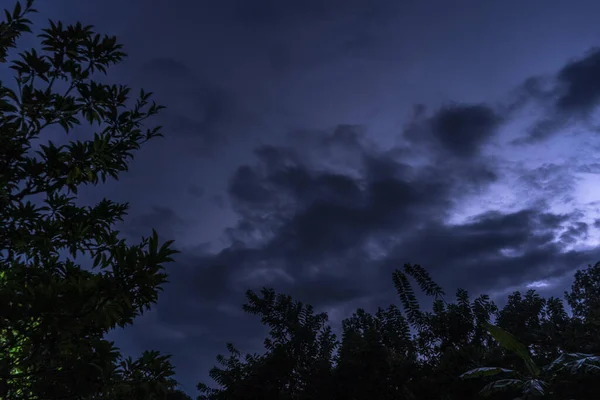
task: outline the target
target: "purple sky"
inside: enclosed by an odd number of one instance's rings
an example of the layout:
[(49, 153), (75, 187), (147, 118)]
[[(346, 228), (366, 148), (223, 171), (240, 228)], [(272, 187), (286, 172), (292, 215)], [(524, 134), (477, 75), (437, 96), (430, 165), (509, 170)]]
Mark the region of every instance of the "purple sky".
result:
[(164, 239), (173, 238), (182, 252), (168, 268), (172, 279), (154, 310), (139, 319), (134, 327), (112, 334), (128, 355), (152, 348), (172, 353), (183, 388), (192, 393), (229, 340), (243, 351), (259, 350), (263, 332), (258, 321), (241, 313), (245, 290), (268, 285), (329, 312), (334, 326), (358, 307), (369, 309), (397, 302), (391, 279), (392, 270), (407, 262), (424, 265), (451, 293), (457, 286), (502, 298), (507, 292), (535, 285), (546, 295), (559, 294), (570, 284), (573, 271), (599, 259), (600, 178), (599, 123), (593, 112), (600, 101), (600, 55), (592, 49), (600, 43), (600, 1), (334, 0), (141, 0), (92, 2), (57, 0), (39, 3), (37, 22), (50, 18), (94, 24), (100, 32), (118, 35), (130, 57), (126, 63), (112, 71), (108, 79), (155, 91), (157, 101), (169, 107), (156, 121), (164, 125), (165, 138), (145, 145), (122, 180), (85, 193), (84, 202), (104, 196), (131, 203), (130, 218), (122, 229), (137, 238), (155, 228)]

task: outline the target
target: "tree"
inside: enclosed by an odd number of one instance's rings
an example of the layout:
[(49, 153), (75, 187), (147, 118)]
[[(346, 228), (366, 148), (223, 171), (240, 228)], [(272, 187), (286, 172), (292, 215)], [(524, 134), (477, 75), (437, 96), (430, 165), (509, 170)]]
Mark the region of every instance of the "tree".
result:
[(573, 315), (577, 318), (581, 319), (585, 319), (590, 323), (600, 325), (600, 261), (594, 265), (588, 265), (588, 268), (576, 272), (574, 282), (571, 288), (571, 293), (565, 292), (565, 296), (573, 311)]
[(324, 312), (316, 314), (312, 306), (295, 301), (289, 296), (275, 293), (272, 289), (263, 288), (259, 294), (252, 291), (246, 292), (247, 302), (243, 307), (244, 311), (261, 317), (261, 322), (270, 328), (269, 337), (264, 340), (265, 355), (247, 355), (242, 359), (241, 354), (232, 344), (228, 344), (229, 357), (219, 356), (218, 360), (222, 367), (214, 367), (209, 374), (222, 388), (217, 389), (209, 388), (206, 384), (200, 383), (197, 388), (204, 394), (198, 398), (204, 400), (249, 400), (253, 399), (278, 400), (292, 400), (331, 399), (333, 394), (329, 385), (331, 378), (333, 353), (337, 345), (336, 338), (327, 324), (327, 316)]
[[(5, 10), (5, 18), (0, 24), (0, 63), (8, 65), (15, 78), (14, 86), (0, 81), (0, 399), (117, 399), (130, 398), (159, 399), (188, 397), (177, 390), (169, 358), (154, 351), (145, 352), (136, 360), (123, 358), (114, 344), (103, 337), (110, 329), (129, 325), (155, 302), (167, 277), (163, 266), (177, 252), (171, 248), (172, 240), (161, 244), (155, 231), (138, 244), (128, 244), (112, 226), (127, 214), (128, 205), (104, 199), (92, 207), (76, 204), (78, 188), (103, 182), (109, 177), (116, 179), (143, 143), (160, 135), (160, 127), (144, 130), (142, 122), (163, 108), (150, 101), (151, 94), (143, 91), (132, 105), (128, 86), (99, 83), (94, 77), (126, 57), (115, 37), (96, 34), (92, 26), (66, 25), (52, 20), (39, 36), (42, 50), (30, 49), (14, 55), (20, 35), (31, 31), (27, 15), (35, 12), (32, 0), (23, 4), (17, 2), (12, 12)], [(91, 140), (74, 140), (60, 147), (49, 141), (44, 144), (42, 134), (51, 126), (61, 127), (66, 133), (86, 121), (95, 131)], [(94, 262), (91, 270), (82, 267), (77, 258), (89, 257)]]
[(524, 296), (518, 291), (509, 295), (507, 304), (499, 313), (496, 323), (499, 327), (511, 333), (519, 341), (531, 350), (533, 359), (540, 364), (546, 364), (557, 358), (561, 351), (569, 349), (569, 328), (571, 322), (565, 310), (562, 300), (554, 297), (547, 299), (543, 298), (533, 290), (528, 290)]
[(334, 375), (336, 392), (336, 399), (350, 399), (357, 400), (399, 398), (412, 398), (414, 389), (412, 385), (411, 378), (416, 376), (416, 372), (419, 368), (416, 349), (410, 333), (410, 325), (396, 306), (392, 305), (385, 309), (379, 308), (373, 316), (360, 308), (350, 317), (342, 322), (342, 339)]
[(583, 339), (586, 347), (578, 350), (588, 353), (592, 353), (596, 354), (600, 353), (600, 262), (593, 265), (588, 265), (588, 268), (576, 272), (574, 281), (569, 292), (565, 292), (565, 297), (569, 305), (573, 311), (573, 319), (571, 329), (571, 350), (573, 351), (577, 344), (581, 344), (581, 339)]
[[(479, 392), (493, 399), (504, 400), (510, 398), (504, 391), (512, 389), (521, 400), (544, 394), (542, 398), (587, 400), (600, 398), (600, 388), (597, 383), (600, 366), (600, 355), (586, 353), (591, 331), (578, 328), (595, 326), (586, 320), (592, 315), (589, 311), (580, 316), (568, 317), (561, 299), (554, 298), (544, 299), (533, 291), (512, 294), (504, 308), (499, 310), (486, 294), (471, 300), (466, 290), (458, 289), (454, 302), (446, 301), (442, 290), (421, 266), (406, 264), (403, 269), (394, 271), (392, 278), (399, 296), (401, 308), (393, 305), (372, 314), (360, 309), (342, 322), (342, 340), (338, 347), (331, 340), (319, 341), (317, 332), (330, 329), (318, 323), (306, 331), (312, 334), (298, 336), (299, 309), (312, 309), (270, 289), (263, 289), (261, 297), (251, 292), (244, 310), (261, 316), (261, 321), (272, 329), (266, 343), (266, 353), (242, 356), (240, 352), (229, 345), (230, 357), (218, 357), (221, 367), (213, 369), (211, 376), (222, 388), (212, 389), (200, 383), (203, 400), (240, 399), (273, 399), (358, 400), (375, 398), (383, 400), (464, 400), (480, 398)], [(595, 307), (594, 288), (600, 284), (600, 275), (591, 267), (576, 274), (573, 292), (583, 311)], [(410, 278), (415, 281), (422, 292), (434, 299), (430, 312), (421, 309)], [(321, 343), (329, 343), (324, 348), (330, 350), (335, 347), (332, 357), (322, 357), (323, 363), (307, 362)], [(480, 378), (488, 380), (482, 391), (479, 380), (463, 378)], [(456, 371), (466, 371), (460, 380)], [(508, 329), (515, 330), (515, 335), (508, 333)], [(312, 349), (305, 353), (297, 349)], [(298, 348), (292, 343), (303, 343)]]

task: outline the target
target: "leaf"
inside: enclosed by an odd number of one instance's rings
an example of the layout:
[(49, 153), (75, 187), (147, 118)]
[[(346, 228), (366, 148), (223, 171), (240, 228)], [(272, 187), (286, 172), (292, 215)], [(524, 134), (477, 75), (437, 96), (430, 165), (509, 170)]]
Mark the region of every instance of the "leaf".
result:
[(502, 379), (490, 383), (485, 386), (479, 393), (483, 396), (488, 396), (492, 394), (504, 391), (519, 389), (523, 386), (523, 381), (519, 379)]
[(535, 379), (532, 379), (525, 382), (522, 387), (523, 388), (522, 393), (529, 396), (545, 396), (545, 391), (544, 389), (547, 385), (547, 383), (543, 381)]
[(474, 369), (470, 370), (460, 375), (460, 378), (465, 379), (470, 379), (474, 378), (494, 376), (500, 374), (513, 374), (517, 372), (513, 370), (497, 367), (481, 367)]
[(21, 5), (19, 1), (17, 1), (15, 7), (13, 11), (13, 18), (16, 19), (21, 15), (21, 11), (22, 11)]
[(516, 339), (513, 335), (497, 326), (493, 325), (485, 321), (484, 325), (495, 339), (501, 346), (517, 355), (524, 361), (528, 371), (532, 376), (537, 377), (541, 372), (539, 368), (532, 359), (526, 347)]
[(596, 356), (592, 354), (578, 353), (563, 353), (549, 365), (547, 366), (547, 370), (557, 372), (565, 370), (572, 374), (576, 374), (580, 372), (589, 373), (600, 373), (600, 356)]

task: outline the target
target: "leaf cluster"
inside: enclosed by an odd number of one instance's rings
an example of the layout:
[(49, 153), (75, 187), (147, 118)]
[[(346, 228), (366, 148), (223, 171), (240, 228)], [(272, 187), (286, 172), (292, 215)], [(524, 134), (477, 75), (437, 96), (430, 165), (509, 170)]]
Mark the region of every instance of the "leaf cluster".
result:
[[(0, 399), (118, 399), (129, 398), (162, 399), (177, 393), (170, 358), (149, 350), (136, 360), (123, 358), (117, 348), (104, 337), (111, 329), (128, 325), (158, 300), (158, 294), (167, 278), (163, 265), (173, 260), (172, 240), (160, 244), (156, 231), (136, 244), (129, 244), (114, 227), (127, 213), (128, 205), (103, 199), (94, 205), (78, 205), (77, 200), (78, 189), (87, 185), (95, 186), (109, 178), (118, 179), (142, 144), (161, 135), (160, 127), (144, 128), (144, 122), (164, 108), (151, 101), (151, 94), (141, 91), (136, 100), (127, 86), (102, 83), (96, 78), (126, 57), (116, 37), (97, 34), (92, 26), (51, 21), (38, 35), (40, 48), (17, 52), (18, 38), (32, 30), (28, 15), (36, 12), (32, 0), (17, 2), (12, 11), (5, 10), (0, 26), (0, 64), (12, 72), (14, 82), (0, 81)], [(59, 146), (43, 137), (51, 127), (79, 137)], [(94, 132), (90, 139), (83, 139), (85, 130)], [(86, 260), (92, 264), (92, 268), (81, 266)]]

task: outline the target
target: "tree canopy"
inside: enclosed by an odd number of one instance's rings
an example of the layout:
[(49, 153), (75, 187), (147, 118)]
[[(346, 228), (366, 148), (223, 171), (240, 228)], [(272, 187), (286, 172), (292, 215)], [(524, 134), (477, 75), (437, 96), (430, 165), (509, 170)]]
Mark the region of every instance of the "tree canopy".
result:
[[(113, 226), (127, 214), (128, 205), (105, 199), (90, 207), (77, 204), (78, 189), (86, 185), (97, 185), (109, 178), (117, 179), (143, 143), (160, 135), (160, 127), (144, 129), (143, 122), (163, 108), (150, 101), (151, 94), (141, 91), (135, 101), (128, 86), (101, 83), (95, 78), (126, 57), (115, 37), (96, 33), (93, 27), (80, 24), (70, 25), (52, 21), (38, 35), (41, 47), (16, 53), (18, 41), (22, 34), (31, 32), (31, 21), (26, 17), (35, 12), (32, 0), (17, 2), (13, 10), (5, 10), (4, 20), (0, 24), (0, 61), (14, 75), (14, 82), (0, 81), (0, 398), (7, 399), (149, 399), (182, 398), (183, 393), (177, 390), (170, 358), (155, 351), (144, 352), (138, 359), (124, 358), (112, 342), (105, 340), (105, 334), (115, 327), (125, 327), (157, 301), (159, 292), (166, 279), (163, 264), (172, 261), (172, 241), (160, 243), (156, 231), (135, 244), (128, 243)], [(94, 136), (86, 140), (75, 139), (61, 146), (44, 139), (45, 131), (54, 125), (73, 135), (73, 128), (86, 123)], [(93, 269), (82, 267), (78, 259), (93, 259)]]
[[(248, 291), (244, 310), (260, 317), (262, 322), (270, 327), (264, 353), (244, 355), (231, 344), (227, 345), (229, 356), (218, 356), (219, 366), (214, 367), (210, 374), (219, 387), (213, 388), (204, 383), (198, 385), (202, 400), (239, 399), (408, 399), (460, 400), (487, 397), (494, 399), (600, 399), (600, 362), (597, 314), (599, 309), (596, 292), (600, 276), (600, 262), (577, 272), (570, 292), (565, 293), (568, 305), (573, 308), (573, 316), (567, 313), (560, 298), (543, 298), (533, 290), (512, 293), (501, 310), (486, 294), (473, 299), (465, 289), (457, 290), (454, 301), (446, 301), (444, 292), (421, 266), (408, 264), (393, 273), (392, 279), (399, 296), (400, 307), (391, 305), (372, 314), (360, 309), (342, 322), (340, 341), (333, 333), (324, 313), (315, 314), (313, 308), (266, 288), (259, 293)], [(431, 310), (423, 311), (413, 288), (415, 283), (422, 292), (432, 298)]]

